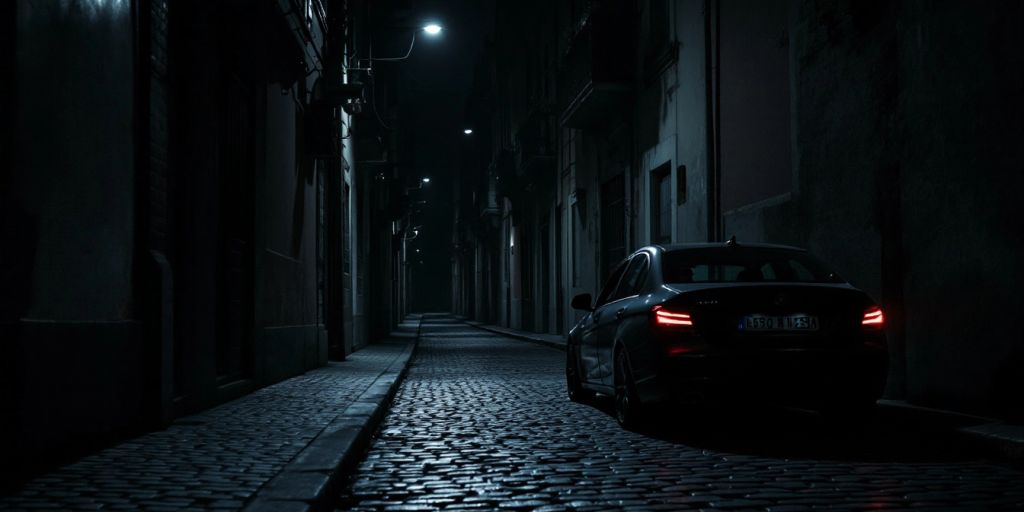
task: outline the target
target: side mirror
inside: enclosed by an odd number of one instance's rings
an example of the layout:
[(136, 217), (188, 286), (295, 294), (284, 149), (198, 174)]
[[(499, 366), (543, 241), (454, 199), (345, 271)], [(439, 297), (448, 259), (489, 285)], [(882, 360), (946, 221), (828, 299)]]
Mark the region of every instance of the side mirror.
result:
[(571, 302), (571, 307), (576, 310), (593, 311), (591, 294), (588, 293), (579, 294), (574, 296)]

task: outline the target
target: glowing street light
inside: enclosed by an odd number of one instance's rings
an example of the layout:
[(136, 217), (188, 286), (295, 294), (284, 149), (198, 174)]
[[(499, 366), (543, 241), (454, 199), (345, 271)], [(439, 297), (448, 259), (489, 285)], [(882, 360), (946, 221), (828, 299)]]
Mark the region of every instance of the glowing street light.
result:
[(469, 135), (471, 135), (473, 132), (473, 130), (469, 128), (467, 128), (463, 130), (464, 134)]
[(423, 177), (421, 180), (421, 182), (425, 184), (430, 183), (431, 179), (432, 178), (427, 177)]
[[(405, 55), (398, 57), (371, 57), (362, 61), (371, 63), (375, 61), (402, 61), (408, 59), (415, 45), (417, 32), (419, 31), (413, 30), (409, 47)], [(434, 23), (430, 23), (422, 27), (422, 31), (431, 37), (436, 37), (441, 33), (443, 29), (439, 24)]]

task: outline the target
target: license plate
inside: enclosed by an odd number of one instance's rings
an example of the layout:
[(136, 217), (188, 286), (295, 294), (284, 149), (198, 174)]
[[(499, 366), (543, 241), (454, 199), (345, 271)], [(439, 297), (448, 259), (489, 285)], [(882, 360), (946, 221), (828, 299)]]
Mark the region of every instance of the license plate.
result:
[(766, 315), (750, 315), (744, 317), (738, 326), (741, 331), (815, 331), (820, 327), (817, 316), (803, 315), (770, 316)]

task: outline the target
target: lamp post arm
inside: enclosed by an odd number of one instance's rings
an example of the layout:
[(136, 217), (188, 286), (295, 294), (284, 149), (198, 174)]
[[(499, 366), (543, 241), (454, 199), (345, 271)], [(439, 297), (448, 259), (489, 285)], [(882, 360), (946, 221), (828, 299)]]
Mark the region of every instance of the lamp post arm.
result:
[(415, 44), (416, 38), (416, 32), (413, 32), (411, 40), (410, 45), (407, 52), (404, 56), (400, 57), (384, 58), (377, 58), (371, 57), (367, 60), (372, 61), (399, 61), (408, 59), (412, 51)]

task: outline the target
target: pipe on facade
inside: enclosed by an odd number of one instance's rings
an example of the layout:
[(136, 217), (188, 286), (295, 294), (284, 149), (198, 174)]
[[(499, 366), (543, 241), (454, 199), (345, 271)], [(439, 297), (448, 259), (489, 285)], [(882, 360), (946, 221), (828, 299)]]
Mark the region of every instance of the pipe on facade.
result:
[(720, 180), (720, 125), (719, 121), (720, 97), (720, 81), (718, 76), (720, 55), (719, 50), (719, 40), (720, 19), (717, 0), (705, 0), (704, 11), (705, 60), (706, 143), (707, 221), (707, 241), (712, 242), (722, 240), (722, 225), (720, 202), (721, 191)]

